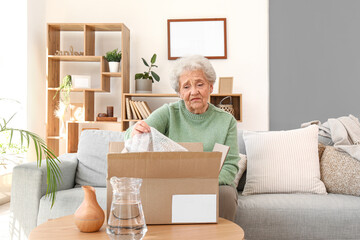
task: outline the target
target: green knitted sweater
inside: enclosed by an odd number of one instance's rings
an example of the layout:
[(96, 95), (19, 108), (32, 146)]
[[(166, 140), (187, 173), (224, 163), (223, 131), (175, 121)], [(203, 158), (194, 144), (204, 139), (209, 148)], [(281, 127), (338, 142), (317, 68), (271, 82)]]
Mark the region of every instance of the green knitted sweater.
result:
[[(237, 136), (237, 123), (233, 116), (209, 103), (208, 110), (202, 114), (194, 114), (188, 111), (183, 100), (174, 103), (166, 104), (154, 111), (145, 121), (150, 126), (155, 128), (164, 135), (177, 142), (202, 142), (204, 147), (204, 151), (211, 152), (215, 143), (217, 143), (230, 146), (230, 149), (219, 176), (219, 185), (232, 185), (236, 174), (238, 170), (238, 164), (239, 158)], [(132, 130), (132, 126), (125, 132), (125, 139), (129, 139)]]

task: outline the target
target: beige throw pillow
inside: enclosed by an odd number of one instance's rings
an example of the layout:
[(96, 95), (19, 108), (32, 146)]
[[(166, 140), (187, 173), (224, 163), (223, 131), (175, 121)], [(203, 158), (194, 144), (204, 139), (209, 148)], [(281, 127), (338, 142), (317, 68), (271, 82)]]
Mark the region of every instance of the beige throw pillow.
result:
[(318, 125), (312, 125), (308, 127), (294, 130), (285, 131), (257, 132), (244, 131), (244, 138), (247, 156), (247, 177), (243, 195), (263, 193), (309, 193), (326, 194), (326, 190), (324, 185), (320, 178), (320, 167), (318, 151)]
[(344, 194), (360, 196), (360, 161), (353, 158), (347, 153), (337, 149), (331, 146), (326, 146), (325, 151), (324, 151), (320, 162), (321, 174), (321, 179), (324, 183), (326, 188), (329, 193)]
[(237, 186), (238, 186), (238, 184), (242, 176), (246, 170), (247, 159), (246, 155), (239, 153), (240, 160), (239, 160), (238, 164), (239, 170), (235, 177), (234, 181), (234, 185)]

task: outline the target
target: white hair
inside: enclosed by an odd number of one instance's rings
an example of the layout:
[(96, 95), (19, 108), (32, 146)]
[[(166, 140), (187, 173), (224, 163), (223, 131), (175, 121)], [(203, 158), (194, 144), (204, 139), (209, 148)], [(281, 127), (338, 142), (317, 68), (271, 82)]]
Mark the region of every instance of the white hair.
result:
[(216, 79), (216, 75), (215, 71), (213, 67), (208, 59), (200, 55), (191, 55), (193, 56), (189, 56), (177, 59), (170, 74), (170, 83), (173, 89), (178, 93), (179, 91), (179, 79), (182, 74), (186, 71), (198, 70), (202, 70), (208, 82), (213, 85), (215, 83)]

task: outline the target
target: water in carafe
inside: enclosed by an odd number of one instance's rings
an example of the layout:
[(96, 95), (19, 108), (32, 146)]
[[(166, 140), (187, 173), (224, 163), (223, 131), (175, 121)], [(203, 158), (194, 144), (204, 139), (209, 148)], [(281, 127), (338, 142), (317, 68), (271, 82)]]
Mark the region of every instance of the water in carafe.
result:
[(113, 190), (113, 197), (108, 222), (107, 233), (112, 240), (141, 240), (145, 235), (147, 231), (140, 198), (140, 187), (143, 179), (133, 178), (122, 178), (112, 177), (110, 180)]

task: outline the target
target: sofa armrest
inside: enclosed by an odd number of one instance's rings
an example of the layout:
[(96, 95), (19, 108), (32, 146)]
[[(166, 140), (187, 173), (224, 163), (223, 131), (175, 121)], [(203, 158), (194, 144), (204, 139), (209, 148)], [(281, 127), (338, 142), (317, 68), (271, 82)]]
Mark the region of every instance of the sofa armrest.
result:
[[(47, 186), (46, 181), (46, 165), (45, 161), (39, 169), (35, 161), (30, 163), (27, 163), (16, 166), (13, 170), (11, 193), (11, 199), (10, 208), (11, 212), (10, 233), (12, 235), (21, 232), (25, 233), (28, 236), (32, 229), (36, 227), (40, 200), (46, 193)], [(62, 174), (62, 182), (58, 187), (58, 191), (60, 190), (69, 189), (74, 187), (75, 175), (78, 162), (76, 153), (71, 154), (65, 154), (60, 156), (59, 159), (62, 162), (59, 164)]]

